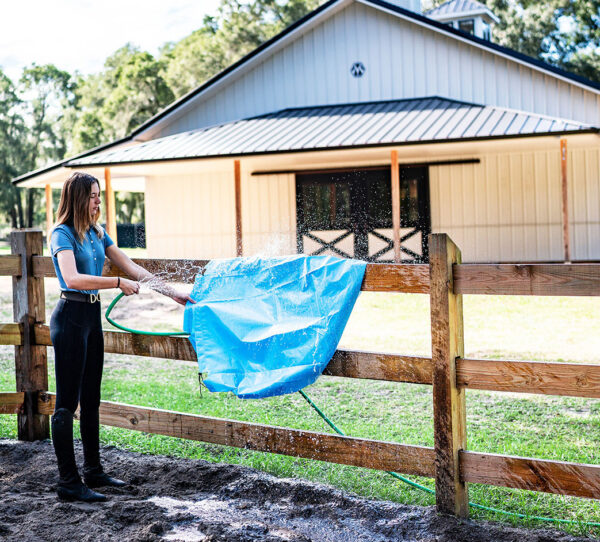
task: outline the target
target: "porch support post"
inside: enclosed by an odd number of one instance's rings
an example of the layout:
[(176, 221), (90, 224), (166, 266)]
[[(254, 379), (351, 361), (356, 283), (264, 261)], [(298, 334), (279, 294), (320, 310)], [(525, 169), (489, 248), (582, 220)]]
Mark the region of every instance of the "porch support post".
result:
[(243, 254), (242, 229), (242, 214), (241, 191), (241, 169), (240, 160), (234, 160), (234, 175), (235, 197), (235, 217), (236, 239), (236, 256), (241, 257)]
[(53, 213), (52, 190), (50, 184), (46, 184), (45, 187), (46, 211), (46, 238), (48, 239), (54, 222), (53, 217)]
[(561, 165), (561, 173), (562, 195), (561, 204), (562, 202), (562, 226), (563, 238), (564, 260), (565, 263), (570, 263), (571, 259), (570, 248), (569, 225), (568, 191), (567, 164), (567, 143), (566, 139), (560, 139)]
[(111, 175), (110, 168), (106, 167), (104, 171), (105, 183), (105, 193), (106, 225), (106, 229), (109, 235), (117, 245), (116, 211), (114, 192), (112, 188)]
[(393, 242), (394, 248), (394, 262), (401, 262), (401, 250), (400, 227), (401, 222), (400, 207), (400, 184), (398, 158), (398, 154), (396, 150), (391, 150), (391, 187), (392, 209)]

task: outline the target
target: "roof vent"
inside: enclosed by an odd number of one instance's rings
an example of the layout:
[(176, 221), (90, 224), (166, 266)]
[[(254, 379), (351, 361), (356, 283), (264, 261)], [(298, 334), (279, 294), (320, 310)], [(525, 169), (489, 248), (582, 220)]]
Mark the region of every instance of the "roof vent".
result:
[(499, 20), (489, 8), (475, 0), (450, 0), (426, 12), (423, 14), (430, 18), (466, 33), (471, 34), (477, 37), (491, 41), (491, 25), (499, 23)]

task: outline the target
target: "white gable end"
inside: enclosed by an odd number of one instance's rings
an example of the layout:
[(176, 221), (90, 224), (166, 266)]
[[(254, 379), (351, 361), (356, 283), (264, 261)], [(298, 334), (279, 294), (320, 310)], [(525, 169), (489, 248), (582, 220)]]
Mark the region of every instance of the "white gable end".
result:
[[(369, 5), (357, 1), (321, 17), (320, 23), (298, 28), (292, 38), (282, 47), (273, 47), (256, 56), (140, 134), (139, 139), (150, 139), (292, 107), (411, 98), (437, 95), (467, 102), (504, 107), (600, 125), (600, 92), (588, 89), (455, 37)], [(359, 61), (366, 69), (361, 77), (352, 76), (351, 67)]]

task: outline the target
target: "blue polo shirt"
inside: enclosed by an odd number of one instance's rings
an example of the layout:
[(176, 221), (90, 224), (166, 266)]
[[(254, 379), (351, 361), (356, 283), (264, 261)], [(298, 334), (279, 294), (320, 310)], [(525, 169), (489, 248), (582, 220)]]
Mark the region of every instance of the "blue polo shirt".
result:
[(105, 258), (105, 250), (115, 243), (105, 231), (102, 239), (99, 238), (94, 228), (90, 228), (86, 233), (83, 242), (80, 242), (73, 227), (66, 224), (61, 224), (54, 229), (51, 236), (51, 253), (54, 266), (61, 290), (66, 291), (78, 291), (91, 294), (97, 294), (99, 290), (77, 290), (67, 288), (66, 284), (62, 276), (58, 263), (57, 254), (63, 250), (72, 250), (74, 254), (77, 271), (82, 274), (101, 276)]

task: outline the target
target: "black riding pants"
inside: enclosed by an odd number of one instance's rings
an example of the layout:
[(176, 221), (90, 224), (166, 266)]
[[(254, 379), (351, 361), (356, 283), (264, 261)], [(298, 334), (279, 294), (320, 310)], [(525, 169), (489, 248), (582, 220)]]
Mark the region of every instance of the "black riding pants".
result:
[(50, 332), (55, 354), (56, 396), (55, 411), (63, 407), (74, 413), (79, 402), (83, 413), (98, 410), (100, 403), (100, 394), (104, 355), (104, 346), (101, 322), (101, 308), (99, 302), (91, 303), (60, 299), (52, 315), (50, 323)]

